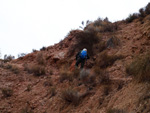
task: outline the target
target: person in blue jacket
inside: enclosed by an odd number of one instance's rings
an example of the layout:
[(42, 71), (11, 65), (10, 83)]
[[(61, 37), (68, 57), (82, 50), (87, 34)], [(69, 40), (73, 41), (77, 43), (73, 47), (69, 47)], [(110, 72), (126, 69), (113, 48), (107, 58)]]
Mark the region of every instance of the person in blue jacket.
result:
[(78, 66), (81, 62), (81, 68), (80, 66), (81, 70), (84, 66), (86, 60), (87, 62), (87, 59), (89, 59), (89, 57), (87, 53), (87, 49), (85, 47), (84, 49), (76, 54), (76, 62), (75, 66), (78, 67)]

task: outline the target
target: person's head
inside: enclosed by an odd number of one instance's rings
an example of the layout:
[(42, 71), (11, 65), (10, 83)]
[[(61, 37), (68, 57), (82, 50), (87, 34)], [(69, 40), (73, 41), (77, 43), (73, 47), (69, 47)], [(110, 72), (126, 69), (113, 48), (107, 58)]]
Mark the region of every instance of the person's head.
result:
[(84, 47), (83, 51), (87, 51), (86, 47), (85, 49)]

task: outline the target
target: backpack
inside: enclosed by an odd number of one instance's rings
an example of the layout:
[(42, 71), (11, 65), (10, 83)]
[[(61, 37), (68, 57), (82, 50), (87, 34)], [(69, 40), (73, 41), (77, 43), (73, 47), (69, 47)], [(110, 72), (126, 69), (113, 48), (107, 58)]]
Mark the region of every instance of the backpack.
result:
[(83, 49), (80, 54), (80, 58), (83, 59), (87, 58), (87, 51), (83, 51)]

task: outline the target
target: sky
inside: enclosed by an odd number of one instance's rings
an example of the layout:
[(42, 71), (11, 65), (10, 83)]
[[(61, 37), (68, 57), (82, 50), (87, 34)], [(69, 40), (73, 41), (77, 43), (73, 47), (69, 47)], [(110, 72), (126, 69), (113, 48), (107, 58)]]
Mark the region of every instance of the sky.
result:
[(93, 21), (100, 17), (103, 18), (108, 17), (109, 20), (113, 22), (120, 20), (126, 19), (130, 14), (138, 12), (140, 8), (144, 7), (148, 4), (149, 0), (0, 0), (0, 56), (2, 59), (5, 54), (12, 55), (16, 57), (22, 53), (30, 53), (34, 49), (38, 50), (43, 47), (45, 47), (56, 44), (61, 40), (65, 38), (69, 31), (76, 29), (78, 29), (82, 21), (86, 21), (88, 20)]

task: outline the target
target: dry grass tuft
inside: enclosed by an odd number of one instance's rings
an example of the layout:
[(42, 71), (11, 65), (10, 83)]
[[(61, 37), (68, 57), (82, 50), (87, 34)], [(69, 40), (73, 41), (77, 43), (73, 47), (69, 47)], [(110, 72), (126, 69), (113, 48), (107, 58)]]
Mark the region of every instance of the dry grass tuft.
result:
[(73, 77), (70, 71), (66, 70), (62, 70), (60, 73), (60, 82), (64, 82), (62, 81), (67, 80), (72, 81), (73, 79)]
[(20, 73), (20, 70), (16, 65), (8, 64), (4, 66), (5, 69), (9, 69), (11, 71), (16, 74)]
[(108, 108), (106, 112), (107, 113), (128, 113), (123, 110), (112, 108)]
[(80, 98), (79, 93), (71, 88), (69, 88), (65, 90), (62, 92), (62, 99), (69, 103), (71, 103), (76, 106), (79, 104)]
[(45, 67), (40, 65), (32, 64), (25, 64), (24, 66), (24, 70), (27, 71), (29, 72), (27, 73), (32, 73), (36, 76), (45, 75), (46, 73)]
[(150, 73), (149, 75), (150, 71), (150, 53), (148, 53), (135, 59), (131, 64), (126, 67), (126, 72), (130, 75), (132, 75), (137, 82), (150, 82)]
[(108, 52), (102, 52), (96, 60), (96, 65), (101, 68), (107, 68), (109, 66), (113, 65), (113, 63), (117, 60), (124, 58), (124, 56), (120, 55), (111, 55), (111, 56), (106, 53)]
[(1, 89), (2, 91), (3, 97), (9, 97), (13, 95), (13, 90), (9, 88), (3, 88)]
[(39, 65), (44, 65), (46, 63), (44, 57), (43, 53), (38, 53), (36, 57), (36, 60)]

